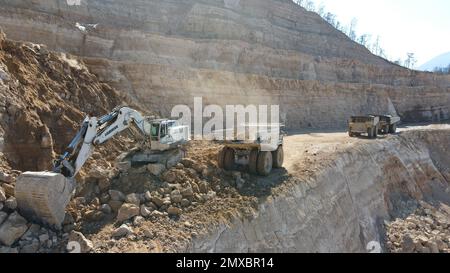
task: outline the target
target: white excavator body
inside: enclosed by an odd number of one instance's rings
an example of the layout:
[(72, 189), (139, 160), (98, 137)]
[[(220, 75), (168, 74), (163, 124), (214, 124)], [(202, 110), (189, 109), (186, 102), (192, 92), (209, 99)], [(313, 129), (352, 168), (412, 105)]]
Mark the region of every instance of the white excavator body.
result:
[(151, 151), (160, 152), (176, 149), (190, 140), (189, 127), (181, 125), (176, 120), (156, 119), (142, 116), (138, 111), (127, 107), (117, 107), (109, 114), (100, 118), (88, 117), (84, 120), (79, 131), (60, 158), (54, 162), (54, 169), (50, 172), (25, 172), (18, 177), (15, 189), (15, 194), (20, 212), (28, 219), (59, 229), (64, 219), (65, 209), (73, 195), (76, 187), (75, 177), (92, 154), (95, 147), (104, 143), (119, 133), (127, 129), (134, 124), (149, 143)]

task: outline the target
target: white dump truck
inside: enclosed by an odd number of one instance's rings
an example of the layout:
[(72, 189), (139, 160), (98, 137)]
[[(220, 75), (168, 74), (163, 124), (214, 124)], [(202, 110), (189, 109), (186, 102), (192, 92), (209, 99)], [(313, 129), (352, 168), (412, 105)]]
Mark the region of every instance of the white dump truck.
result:
[[(271, 124), (267, 125), (252, 125), (258, 128), (258, 131), (255, 138), (250, 137), (247, 131), (246, 136), (242, 137), (236, 136), (236, 140), (219, 140), (215, 139), (215, 141), (224, 145), (224, 148), (219, 152), (218, 159), (218, 165), (219, 167), (229, 171), (241, 168), (245, 168), (252, 174), (267, 176), (271, 173), (273, 168), (281, 168), (284, 160), (283, 143), (284, 133), (281, 129), (283, 125), (277, 124)], [(263, 128), (270, 128), (270, 130), (260, 130), (261, 126)], [(217, 132), (215, 134), (220, 134), (224, 131)], [(247, 124), (247, 128), (253, 126)]]
[(397, 129), (398, 124), (402, 121), (401, 120), (400, 117), (396, 116), (388, 115), (378, 115), (379, 119), (380, 119), (379, 128), (379, 134), (395, 134)]
[(349, 127), (348, 132), (350, 137), (358, 137), (362, 135), (367, 133), (368, 137), (371, 139), (376, 138), (378, 134), (379, 129), (380, 119), (378, 116), (373, 115), (369, 115), (367, 116), (352, 116), (349, 121)]

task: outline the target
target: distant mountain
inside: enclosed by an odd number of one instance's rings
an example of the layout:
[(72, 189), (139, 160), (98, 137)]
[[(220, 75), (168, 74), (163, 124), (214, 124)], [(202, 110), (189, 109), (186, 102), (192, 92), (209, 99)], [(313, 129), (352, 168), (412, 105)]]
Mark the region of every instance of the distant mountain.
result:
[(450, 52), (446, 52), (448, 53), (445, 53), (436, 57), (419, 67), (419, 70), (426, 71), (432, 71), (437, 67), (441, 68), (445, 68), (449, 66), (450, 64)]

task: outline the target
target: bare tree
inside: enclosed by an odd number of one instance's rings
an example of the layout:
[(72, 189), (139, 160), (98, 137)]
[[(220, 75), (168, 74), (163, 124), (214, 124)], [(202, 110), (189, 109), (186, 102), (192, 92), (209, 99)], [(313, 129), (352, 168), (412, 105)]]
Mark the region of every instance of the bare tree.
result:
[(358, 39), (358, 43), (359, 43), (364, 46), (367, 47), (368, 47), (368, 44), (371, 38), (371, 35), (369, 34), (365, 34), (361, 35)]
[(353, 40), (354, 41), (356, 41), (357, 36), (356, 33), (357, 19), (355, 18), (353, 18), (351, 22), (349, 27), (348, 34), (349, 38)]
[(304, 0), (294, 0), (294, 4), (295, 3), (303, 7), (304, 3)]
[(326, 13), (325, 10), (325, 7), (323, 3), (322, 3), (318, 6), (317, 11), (317, 12), (323, 19)]
[(404, 66), (411, 69), (412, 68), (414, 68), (417, 61), (415, 57), (415, 53), (407, 53), (407, 58), (404, 63)]
[(305, 7), (308, 11), (310, 11), (314, 12), (315, 10), (315, 5), (313, 1), (309, 0), (307, 2), (306, 0)]

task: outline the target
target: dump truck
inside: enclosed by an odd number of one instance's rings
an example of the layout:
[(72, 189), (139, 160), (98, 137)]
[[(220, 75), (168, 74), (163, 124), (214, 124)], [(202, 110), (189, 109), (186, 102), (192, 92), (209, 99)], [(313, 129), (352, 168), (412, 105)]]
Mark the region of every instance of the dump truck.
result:
[(378, 135), (379, 128), (380, 122), (380, 118), (377, 116), (373, 115), (370, 115), (366, 116), (352, 116), (349, 121), (349, 127), (348, 132), (350, 137), (358, 137), (362, 135), (363, 134), (367, 134), (370, 139), (375, 139)]
[(378, 115), (379, 119), (380, 119), (379, 128), (379, 134), (395, 134), (397, 129), (397, 125), (399, 124), (401, 120), (400, 117), (396, 116), (388, 115)]
[(76, 184), (75, 177), (92, 154), (96, 146), (102, 145), (118, 134), (134, 125), (144, 137), (144, 142), (150, 145), (151, 159), (157, 161), (168, 157), (181, 148), (181, 146), (190, 140), (189, 127), (182, 125), (177, 120), (159, 119), (144, 116), (136, 110), (124, 106), (115, 108), (110, 113), (99, 118), (95, 117), (86, 117), (77, 133), (64, 152), (54, 163), (52, 171), (38, 172), (25, 172), (18, 177), (15, 189), (15, 194), (20, 212), (31, 221), (40, 223), (56, 229), (60, 228), (65, 216), (65, 209), (75, 192)]
[[(246, 170), (252, 174), (264, 176), (268, 176), (274, 168), (282, 168), (284, 159), (283, 140), (285, 134), (281, 129), (282, 125), (278, 124), (262, 125), (263, 127), (267, 128), (271, 127), (274, 130), (279, 130), (274, 140), (274, 135), (268, 131), (259, 131), (256, 138), (239, 138), (230, 141), (226, 140), (219, 140), (215, 139), (215, 142), (225, 145), (218, 155), (218, 166), (223, 169), (230, 171), (235, 170)], [(261, 125), (254, 125), (257, 127)]]

